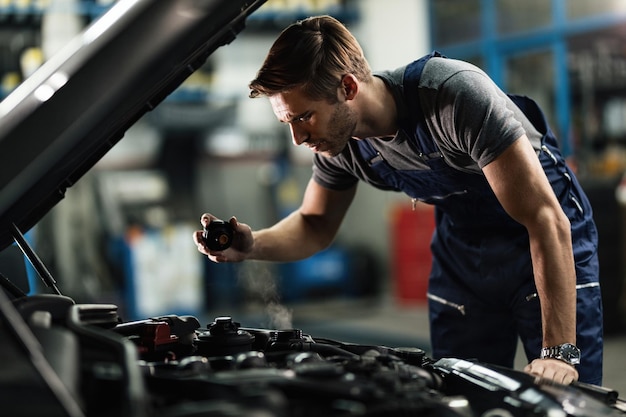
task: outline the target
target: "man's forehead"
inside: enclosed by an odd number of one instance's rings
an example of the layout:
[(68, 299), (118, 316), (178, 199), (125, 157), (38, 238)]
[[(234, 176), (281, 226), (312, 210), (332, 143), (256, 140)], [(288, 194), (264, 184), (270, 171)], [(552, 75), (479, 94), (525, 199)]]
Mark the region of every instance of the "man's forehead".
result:
[(276, 94), (269, 97), (269, 100), (275, 113), (281, 115), (282, 117), (289, 118), (300, 114), (306, 110), (310, 101), (305, 99), (303, 95), (293, 91), (294, 90), (289, 90), (289, 91)]

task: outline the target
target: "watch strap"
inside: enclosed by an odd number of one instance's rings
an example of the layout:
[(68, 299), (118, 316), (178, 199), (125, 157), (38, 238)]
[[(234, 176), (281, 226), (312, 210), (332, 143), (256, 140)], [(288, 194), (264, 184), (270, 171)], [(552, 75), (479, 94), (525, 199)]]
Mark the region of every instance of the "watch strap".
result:
[(565, 343), (560, 345), (542, 348), (540, 355), (541, 359), (548, 359), (546, 358), (557, 359), (563, 361), (571, 365), (576, 365), (580, 363), (580, 350), (574, 345), (569, 343)]

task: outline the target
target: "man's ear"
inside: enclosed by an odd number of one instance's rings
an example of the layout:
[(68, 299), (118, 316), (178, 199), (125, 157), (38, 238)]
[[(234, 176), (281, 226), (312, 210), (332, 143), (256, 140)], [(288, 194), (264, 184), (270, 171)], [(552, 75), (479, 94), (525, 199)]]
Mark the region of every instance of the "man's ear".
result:
[(346, 100), (350, 100), (354, 99), (359, 89), (359, 83), (355, 76), (351, 74), (345, 74), (342, 78), (340, 89), (341, 89), (340, 96)]

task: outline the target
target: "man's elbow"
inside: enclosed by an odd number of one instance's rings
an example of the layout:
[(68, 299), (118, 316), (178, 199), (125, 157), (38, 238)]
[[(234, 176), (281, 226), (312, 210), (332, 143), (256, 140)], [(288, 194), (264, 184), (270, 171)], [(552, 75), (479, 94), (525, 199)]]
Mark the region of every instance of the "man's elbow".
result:
[(321, 216), (302, 215), (305, 224), (306, 224), (308, 240), (307, 244), (314, 252), (318, 252), (327, 249), (334, 241), (338, 230), (338, 226), (333, 224)]
[(567, 239), (568, 242), (571, 238), (571, 224), (568, 218), (560, 207), (561, 206), (553, 207), (550, 206), (536, 211), (533, 216), (527, 216), (526, 220), (522, 222), (527, 228), (532, 235), (534, 233), (543, 235), (547, 234), (552, 234), (559, 239)]

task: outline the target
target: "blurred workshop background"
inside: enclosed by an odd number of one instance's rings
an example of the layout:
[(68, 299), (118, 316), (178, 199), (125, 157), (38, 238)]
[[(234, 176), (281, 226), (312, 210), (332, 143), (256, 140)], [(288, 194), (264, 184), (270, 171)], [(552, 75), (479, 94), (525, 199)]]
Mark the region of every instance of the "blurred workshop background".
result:
[[(600, 234), (600, 261), (607, 337), (621, 338), (626, 332), (626, 87), (626, 0), (270, 0), (248, 20), (247, 27), (232, 44), (220, 49), (176, 91), (128, 131), (125, 138), (68, 192), (66, 198), (27, 235), (65, 293), (79, 302), (109, 302), (117, 304), (125, 321), (163, 314), (191, 314), (203, 317), (228, 314), (243, 321), (262, 316), (271, 321), (245, 324), (284, 327), (297, 322), (311, 325), (310, 330), (332, 332), (334, 323), (357, 318), (371, 339), (371, 327), (386, 317), (376, 330), (387, 329), (390, 342), (399, 329), (427, 345), (427, 326), (423, 314), (430, 257), (428, 247), (433, 225), (431, 209), (420, 206), (413, 212), (409, 198), (361, 186), (333, 247), (305, 261), (286, 264), (257, 263), (214, 265), (198, 253), (190, 237), (204, 211), (225, 219), (234, 216), (256, 229), (270, 225), (297, 207), (311, 172), (311, 152), (291, 145), (286, 126), (277, 123), (266, 100), (249, 100), (247, 87), (279, 31), (294, 20), (316, 14), (330, 14), (345, 22), (361, 42), (374, 70), (394, 69), (436, 48), (448, 56), (473, 62), (484, 69), (505, 91), (533, 96), (545, 110), (571, 166), (575, 168), (593, 204)], [(116, 2), (99, 0), (0, 0), (0, 98), (5, 96), (72, 38)]]

